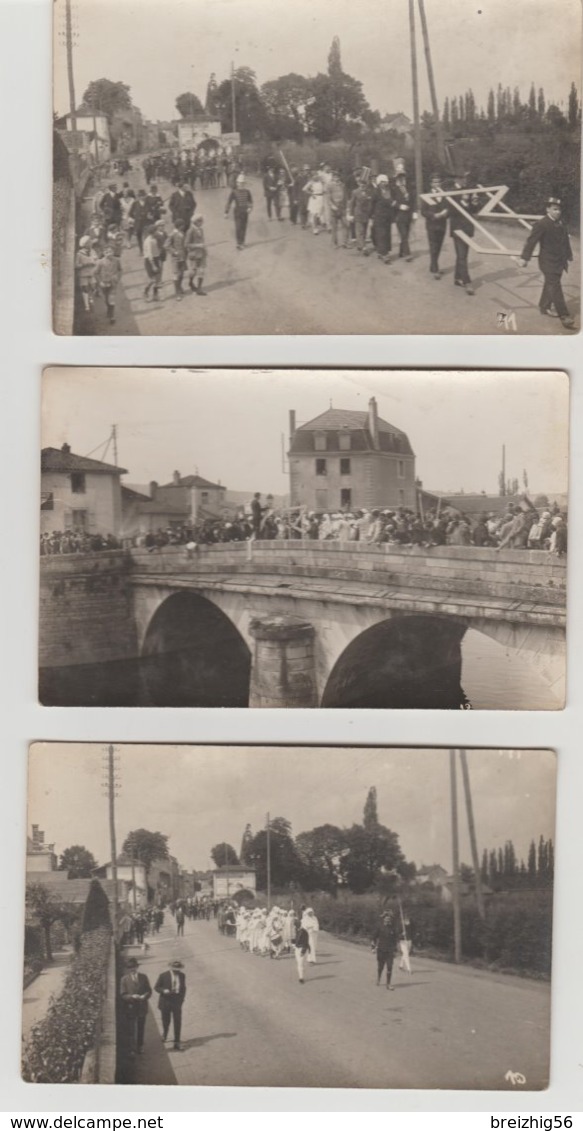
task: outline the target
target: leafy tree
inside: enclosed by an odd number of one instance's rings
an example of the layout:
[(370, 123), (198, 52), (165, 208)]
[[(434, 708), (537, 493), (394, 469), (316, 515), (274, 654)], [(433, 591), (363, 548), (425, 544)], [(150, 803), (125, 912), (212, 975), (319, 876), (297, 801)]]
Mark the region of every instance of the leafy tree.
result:
[(247, 822), (243, 833), (239, 855), (241, 863), (248, 863), (247, 857), (246, 855), (248, 846), (253, 838), (251, 825)]
[(291, 73), (265, 83), (261, 88), (261, 96), (269, 116), (269, 129), (272, 136), (301, 141), (305, 130), (305, 108), (310, 95), (310, 81), (303, 76)]
[[(302, 882), (303, 866), (291, 834), (291, 825), (285, 818), (277, 817), (270, 821), (270, 849), (271, 881), (274, 887), (289, 887), (290, 883)], [(265, 890), (267, 883), (267, 832), (264, 828), (256, 834), (248, 846), (246, 854), (246, 862), (256, 870), (258, 890)]]
[(379, 823), (378, 818), (377, 795), (376, 786), (369, 789), (365, 803), (363, 817), (363, 827), (367, 830), (375, 829)]
[(333, 75), (318, 74), (310, 83), (310, 96), (306, 106), (306, 120), (309, 130), (321, 141), (333, 140), (341, 136), (345, 128), (351, 123), (363, 123), (370, 113), (370, 107), (363, 94), (362, 84), (351, 76), (343, 72)]
[(143, 863), (147, 873), (155, 859), (165, 860), (169, 859), (168, 842), (168, 836), (160, 833), (140, 828), (129, 833), (122, 846), (122, 853), (131, 856)]
[(490, 89), (488, 96), (487, 109), (487, 117), (489, 122), (492, 123), (496, 120), (496, 114), (495, 97), (493, 89)]
[(404, 861), (397, 834), (379, 824), (368, 830), (362, 826), (354, 824), (346, 833), (346, 844), (348, 850), (342, 859), (341, 866), (343, 878), (353, 892), (357, 893), (367, 891), (374, 885), (382, 870), (397, 869)]
[(217, 91), (218, 89), (215, 74), (211, 73), (205, 97), (205, 112), (209, 117), (214, 118), (218, 115)]
[(569, 95), (568, 104), (568, 122), (570, 127), (575, 128), (577, 127), (579, 116), (579, 102), (577, 90), (574, 82), (572, 82)]
[(51, 928), (58, 921), (69, 927), (76, 919), (76, 914), (72, 911), (71, 906), (59, 899), (55, 898), (48, 888), (42, 883), (32, 883), (26, 885), (25, 903), (29, 912), (37, 921), (43, 932), (46, 956), (48, 961), (52, 961), (53, 956), (51, 934)]
[(75, 845), (65, 849), (61, 855), (59, 863), (59, 869), (67, 872), (69, 879), (84, 878), (90, 878), (97, 865), (95, 859), (90, 851), (83, 846), (79, 845)]
[(110, 124), (116, 111), (132, 109), (132, 103), (129, 86), (120, 81), (117, 82), (103, 78), (90, 82), (84, 93), (80, 110), (95, 113), (100, 112), (106, 116)]
[(330, 77), (335, 78), (341, 76), (343, 72), (341, 57), (341, 50), (339, 37), (335, 36), (333, 39), (328, 56), (328, 73)]
[(449, 98), (446, 98), (444, 104), (442, 118), (443, 126), (447, 131), (450, 127), (450, 103)]
[(481, 878), (483, 883), (487, 883), (489, 878), (488, 861), (488, 853), (485, 848), (483, 851), (481, 866), (480, 871)]
[(454, 127), (459, 121), (459, 117), (458, 102), (456, 97), (453, 97), (451, 101), (451, 123)]
[(181, 94), (176, 98), (175, 103), (176, 108), (182, 119), (188, 119), (193, 118), (197, 115), (204, 114), (204, 108), (199, 98), (193, 92), (186, 92)]
[[(268, 121), (267, 111), (257, 86), (255, 71), (245, 66), (236, 69), (234, 74), (236, 126), (241, 135), (242, 142), (251, 142), (267, 133)], [(230, 77), (219, 84), (216, 94), (217, 112), (220, 118), (223, 131), (229, 132), (232, 128), (232, 83)]]
[(536, 881), (537, 865), (536, 846), (534, 840), (532, 840), (529, 847), (527, 866), (529, 880), (534, 884)]
[(231, 845), (225, 842), (221, 842), (212, 848), (210, 854), (212, 859), (217, 867), (221, 867), (225, 865), (239, 865), (239, 858), (235, 850)]
[(545, 115), (546, 105), (545, 97), (543, 88), (541, 86), (539, 89), (537, 101), (537, 111), (539, 119), (543, 119)]
[(529, 94), (528, 107), (528, 115), (531, 122), (534, 121), (537, 115), (537, 107), (535, 86), (533, 81), (531, 86)]
[(520, 96), (520, 92), (518, 86), (515, 86), (512, 97), (512, 111), (514, 118), (518, 121), (520, 117), (521, 113), (522, 105)]
[(567, 120), (559, 108), (554, 104), (550, 104), (546, 111), (545, 120), (552, 128), (559, 129), (564, 128), (567, 124)]
[(330, 891), (335, 891), (340, 880), (342, 859), (347, 849), (346, 834), (344, 830), (331, 824), (325, 824), (306, 832), (300, 833), (296, 839), (296, 847), (301, 858), (309, 872), (309, 887), (320, 887)]

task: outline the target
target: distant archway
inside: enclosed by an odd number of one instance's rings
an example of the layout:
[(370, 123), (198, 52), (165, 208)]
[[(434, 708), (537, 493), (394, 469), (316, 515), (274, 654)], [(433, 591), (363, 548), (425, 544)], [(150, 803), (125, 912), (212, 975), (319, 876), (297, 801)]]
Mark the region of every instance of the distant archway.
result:
[(351, 642), (334, 665), (322, 696), (322, 707), (417, 709), (459, 709), (464, 697), (461, 685), (461, 644), (467, 625), (462, 619), (421, 615), (388, 619), (367, 629)]
[(229, 618), (209, 600), (196, 593), (182, 592), (168, 597), (155, 613), (146, 633), (140, 664), (142, 705), (159, 706), (248, 707), (251, 663), (250, 649)]

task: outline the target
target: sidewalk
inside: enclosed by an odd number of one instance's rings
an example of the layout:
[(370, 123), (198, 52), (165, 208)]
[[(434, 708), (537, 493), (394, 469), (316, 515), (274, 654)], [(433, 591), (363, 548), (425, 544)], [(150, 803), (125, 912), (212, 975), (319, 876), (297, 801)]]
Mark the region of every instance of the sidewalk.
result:
[(43, 968), (37, 978), (24, 990), (23, 997), (22, 1022), (22, 1039), (26, 1040), (32, 1028), (43, 1019), (47, 1011), (51, 997), (57, 997), (61, 991), (73, 952), (71, 946), (55, 953), (52, 963)]
[(118, 1084), (177, 1085), (177, 1080), (172, 1068), (168, 1054), (162, 1040), (152, 1012), (153, 1007), (151, 1003), (146, 1021), (144, 1045), (143, 1053), (139, 1056), (123, 1056), (120, 1048), (118, 1059)]

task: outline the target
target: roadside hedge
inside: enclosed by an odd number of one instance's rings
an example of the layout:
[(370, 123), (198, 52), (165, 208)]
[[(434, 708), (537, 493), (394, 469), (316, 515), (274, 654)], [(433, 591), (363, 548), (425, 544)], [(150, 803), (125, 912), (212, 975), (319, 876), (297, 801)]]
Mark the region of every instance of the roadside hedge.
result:
[(95, 1045), (104, 995), (111, 934), (107, 927), (100, 927), (82, 935), (79, 951), (72, 961), (62, 990), (58, 997), (52, 999), (45, 1017), (32, 1030), (23, 1048), (22, 1076), (24, 1080), (33, 1083), (78, 1083), (86, 1053)]

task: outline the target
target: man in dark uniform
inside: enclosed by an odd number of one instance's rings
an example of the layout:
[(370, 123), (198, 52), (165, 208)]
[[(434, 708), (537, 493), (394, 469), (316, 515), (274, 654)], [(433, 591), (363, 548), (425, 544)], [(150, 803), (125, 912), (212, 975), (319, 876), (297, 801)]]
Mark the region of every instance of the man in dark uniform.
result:
[(421, 201), (421, 212), (425, 219), (430, 253), (430, 262), (429, 269), (435, 279), (440, 280), (442, 276), (439, 267), (439, 257), (447, 228), (448, 208), (447, 201), (443, 195), (440, 175), (436, 173), (431, 176), (430, 191), (434, 199), (430, 202)]
[(127, 960), (127, 972), (122, 976), (120, 986), (120, 995), (123, 1005), (124, 1016), (127, 1024), (128, 1040), (131, 1056), (137, 1050), (138, 1055), (142, 1053), (144, 1041), (145, 1024), (148, 1011), (148, 1001), (152, 994), (152, 990), (147, 976), (138, 972), (138, 962), (136, 958), (132, 957)]
[(194, 196), (190, 189), (185, 185), (183, 181), (179, 181), (176, 190), (172, 194), (169, 201), (169, 206), (173, 222), (181, 221), (185, 231), (189, 226), (193, 215), (196, 209), (196, 204)]
[(381, 980), (384, 968), (386, 967), (386, 984), (387, 990), (392, 991), (391, 979), (393, 963), (398, 942), (396, 926), (393, 913), (388, 909), (382, 914), (380, 922), (371, 942), (371, 949), (376, 953), (377, 963), (377, 986), (381, 985)]
[(148, 189), (148, 192), (145, 198), (146, 212), (146, 223), (154, 224), (160, 220), (163, 210), (163, 202), (162, 197), (158, 194), (157, 185), (151, 182)]
[[(450, 201), (449, 205), (450, 225), (450, 234), (453, 238), (456, 257), (454, 277), (454, 285), (464, 287), (468, 295), (473, 296), (475, 292), (472, 286), (468, 268), (469, 246), (459, 233), (472, 237), (475, 230), (474, 226), (470, 219), (459, 212), (458, 208)], [(470, 174), (466, 172), (457, 178), (453, 187), (455, 191), (465, 190), (455, 198), (468, 214), (478, 212), (480, 205), (479, 195), (467, 191), (470, 178)]]
[(261, 504), (261, 494), (256, 492), (251, 502), (251, 508), (253, 532), (255, 539), (259, 539), (261, 536), (261, 525), (264, 512), (266, 508), (263, 508)]
[(159, 975), (154, 988), (159, 995), (158, 1007), (161, 1013), (163, 1032), (163, 1040), (167, 1041), (171, 1018), (173, 1022), (174, 1046), (175, 1051), (181, 1051), (180, 1040), (181, 1035), (182, 1007), (186, 994), (186, 980), (183, 971), (183, 963), (178, 960), (170, 962), (168, 970)]
[(253, 206), (253, 198), (251, 192), (246, 186), (246, 178), (242, 173), (237, 176), (235, 188), (232, 189), (228, 198), (225, 210), (225, 218), (229, 213), (231, 204), (234, 204), (236, 246), (239, 251), (244, 249), (248, 222)]
[(105, 221), (108, 227), (114, 224), (119, 225), (121, 218), (121, 208), (120, 199), (116, 184), (110, 184), (102, 198), (99, 205)]
[(546, 202), (546, 215), (535, 223), (531, 232), (525, 243), (519, 264), (524, 267), (528, 264), (536, 246), (539, 245), (539, 265), (544, 278), (544, 286), (538, 303), (541, 314), (551, 316), (558, 316), (566, 329), (573, 329), (575, 325), (574, 319), (569, 313), (565, 300), (561, 283), (562, 272), (567, 271), (573, 256), (567, 229), (561, 217), (561, 200), (552, 196)]
[(410, 248), (409, 237), (413, 214), (413, 201), (407, 185), (407, 180), (405, 172), (399, 172), (395, 178), (392, 191), (395, 220), (400, 239), (399, 257), (404, 258), (406, 262), (411, 262), (413, 258)]
[(274, 167), (269, 166), (263, 177), (263, 185), (267, 211), (268, 219), (273, 220), (272, 209), (274, 209), (278, 221), (281, 217), (280, 212), (280, 200), (278, 180)]

